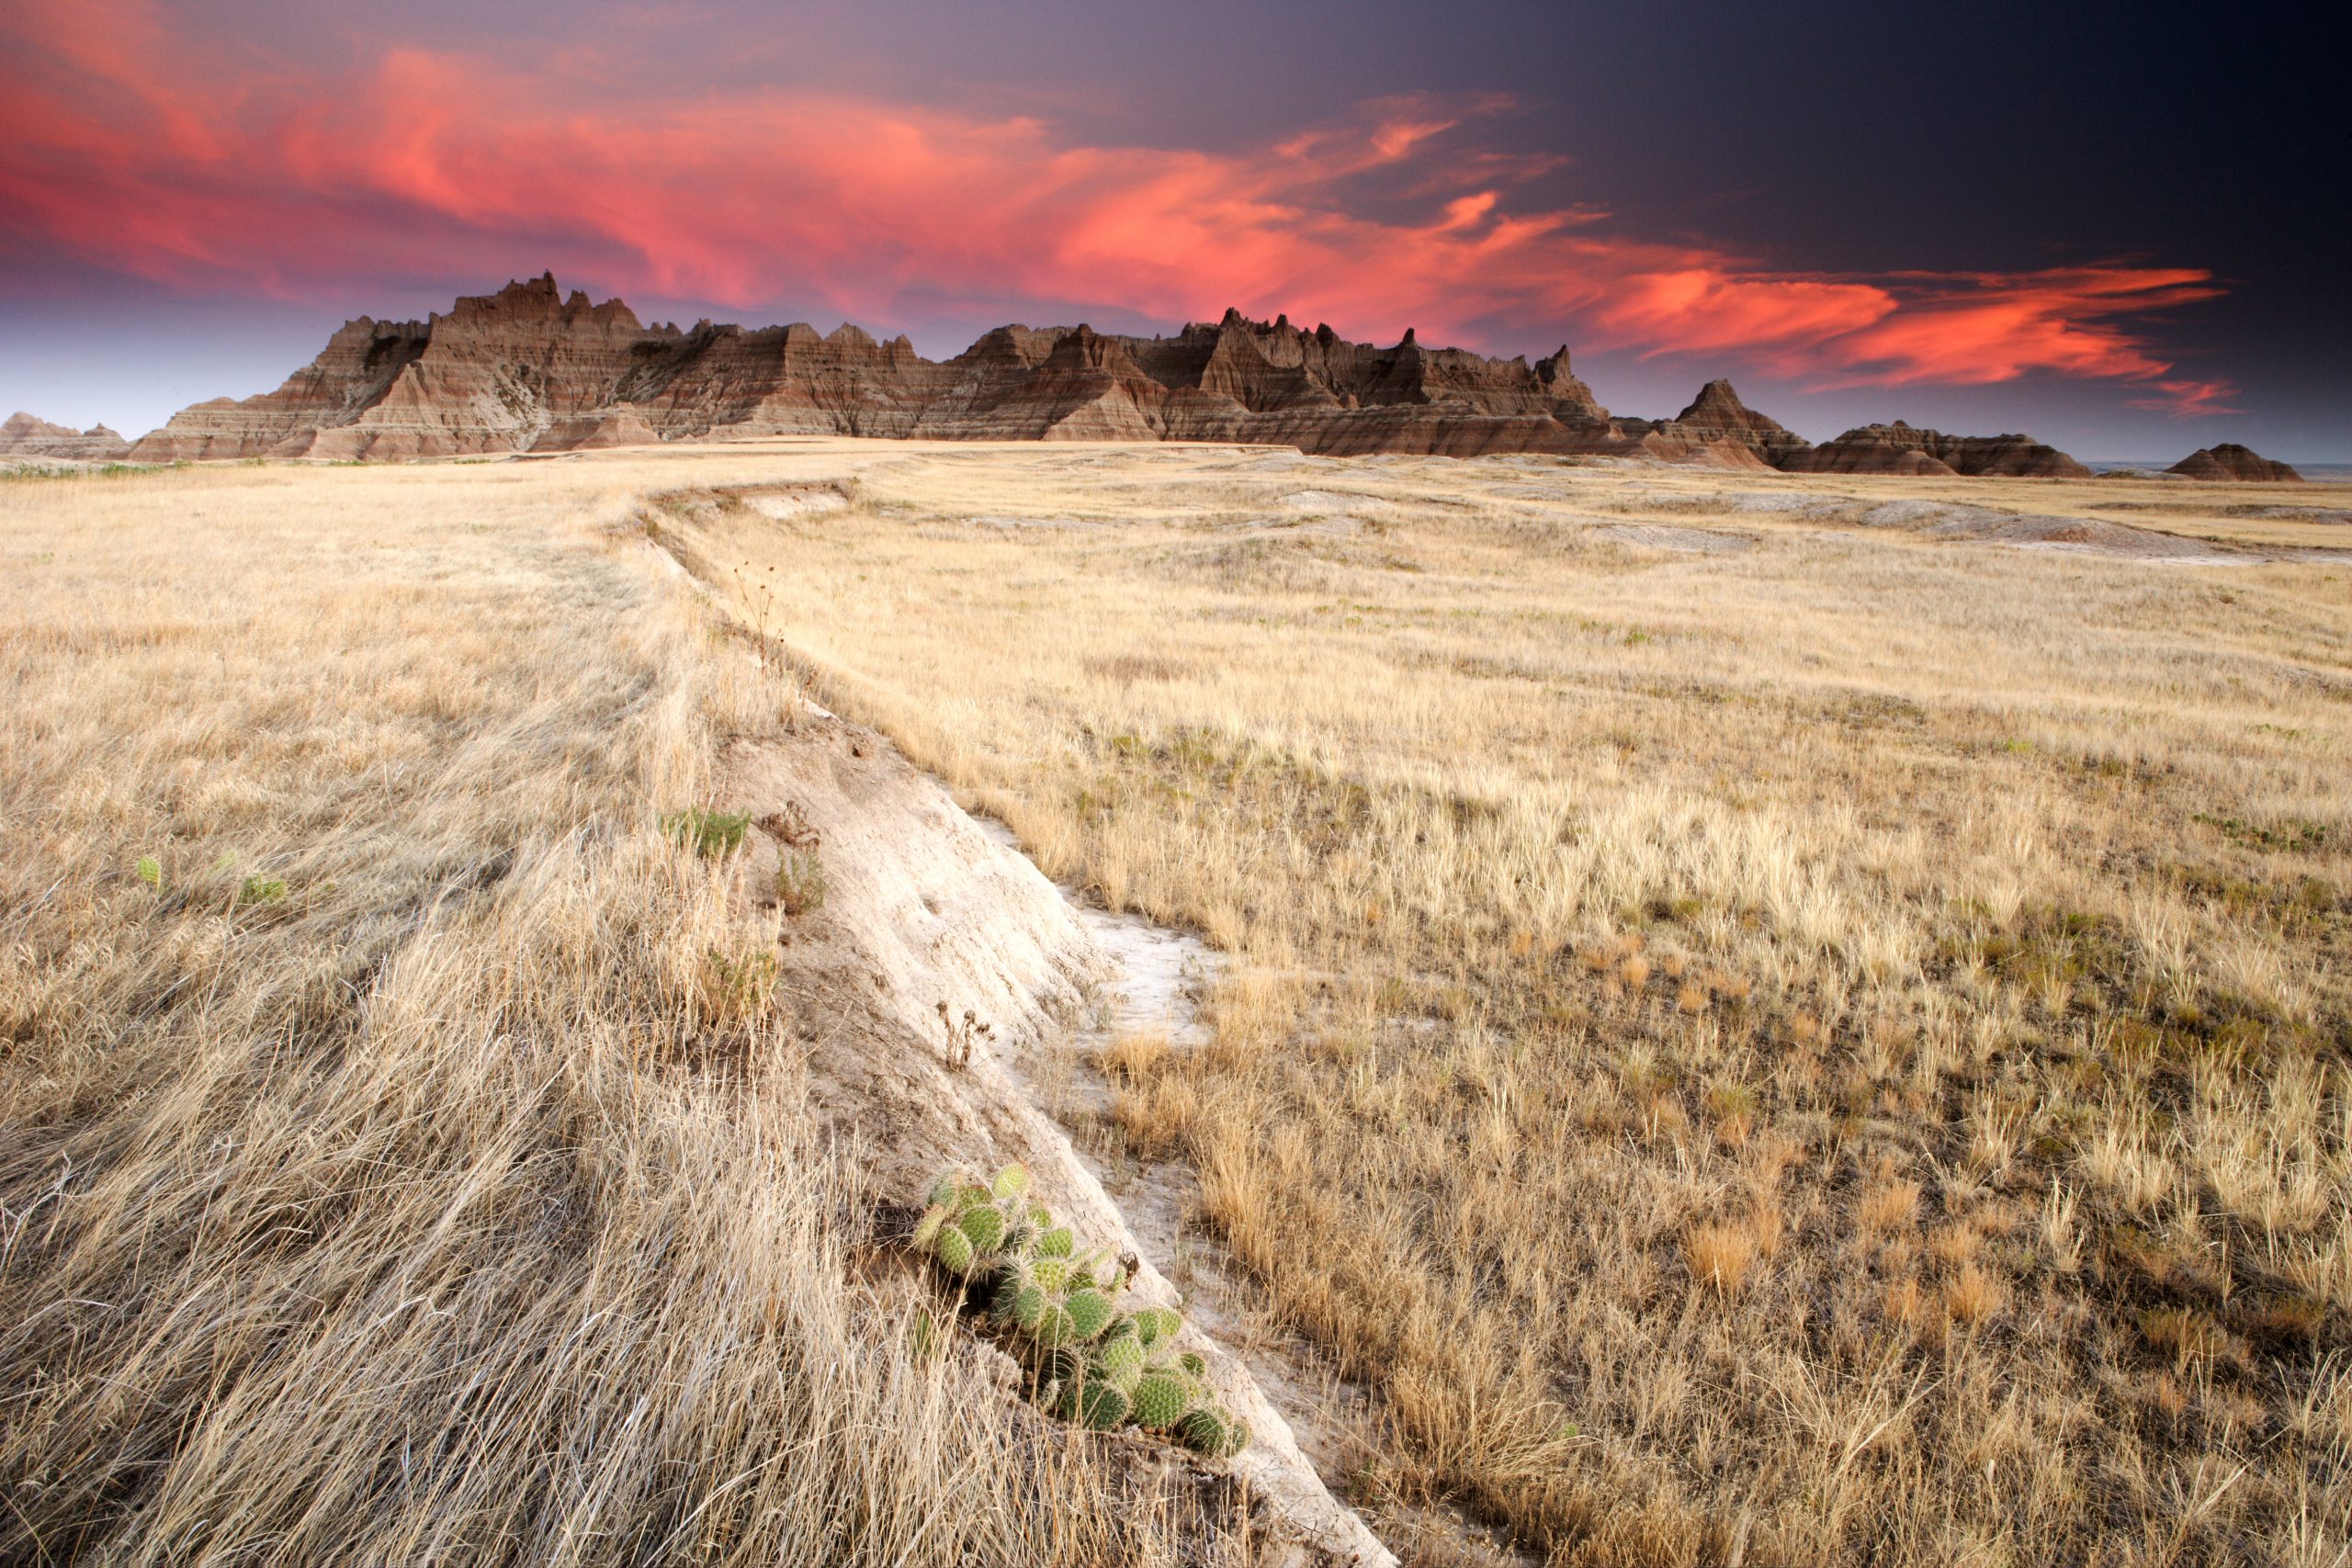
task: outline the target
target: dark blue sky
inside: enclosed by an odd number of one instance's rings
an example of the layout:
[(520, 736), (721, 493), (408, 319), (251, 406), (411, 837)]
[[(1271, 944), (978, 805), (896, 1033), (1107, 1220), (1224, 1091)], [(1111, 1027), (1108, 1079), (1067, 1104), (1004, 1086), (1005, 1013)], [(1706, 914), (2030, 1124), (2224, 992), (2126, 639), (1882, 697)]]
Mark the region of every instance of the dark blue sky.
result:
[(141, 430), (193, 398), (272, 386), (347, 314), (414, 315), (540, 268), (662, 317), (860, 321), (944, 354), (1007, 318), (1160, 331), (1235, 304), (1387, 342), (1405, 327), (1492, 352), (1543, 354), (1565, 339), (1604, 401), (1629, 413), (1668, 413), (1711, 374), (1812, 436), (1893, 415), (1972, 433), (2023, 427), (2086, 457), (2164, 457), (2230, 438), (2294, 460), (2352, 460), (2352, 321), (2336, 226), (2351, 146), (2333, 68), (2304, 29), (2202, 9), (2071, 6), (1182, 4), (406, 4), (7, 0), (0, 35), (0, 406)]

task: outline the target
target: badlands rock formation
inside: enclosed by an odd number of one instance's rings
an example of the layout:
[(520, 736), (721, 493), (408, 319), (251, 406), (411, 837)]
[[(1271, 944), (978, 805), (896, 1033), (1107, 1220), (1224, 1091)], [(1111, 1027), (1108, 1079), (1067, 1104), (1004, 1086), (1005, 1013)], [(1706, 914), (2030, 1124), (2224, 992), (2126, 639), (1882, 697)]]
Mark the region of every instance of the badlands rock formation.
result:
[(2092, 471), (2067, 455), (2020, 434), (1968, 438), (1912, 427), (1899, 419), (1890, 424), (1872, 424), (1850, 429), (1833, 441), (1787, 457), (1777, 466), (1794, 473), (1962, 475), (1972, 477), (2089, 478)]
[(138, 445), (141, 460), (249, 457), (410, 457), (606, 446), (636, 441), (807, 434), (989, 439), (1188, 439), (1289, 443), (1317, 452), (1639, 451), (1647, 425), (1612, 422), (1570, 370), (1566, 348), (1535, 366), (1419, 345), (1413, 333), (1388, 350), (1227, 312), (1222, 321), (1152, 340), (1095, 333), (1091, 328), (998, 328), (944, 364), (922, 359), (903, 335), (883, 344), (853, 325), (822, 335), (805, 324), (752, 331), (730, 325), (644, 326), (623, 303), (561, 296), (549, 276), (469, 299), (425, 322), (351, 321), (316, 359), (269, 395), (191, 406)]
[(20, 412), (0, 423), (0, 458), (62, 458), (103, 461), (123, 459), (131, 452), (131, 444), (102, 423), (84, 433)]
[(1708, 382), (1695, 400), (1672, 420), (1657, 425), (1655, 434), (1706, 452), (1737, 466), (1780, 467), (1792, 457), (1809, 448), (1809, 443), (1768, 416), (1745, 407), (1728, 380), (1720, 378)]
[[(810, 434), (961, 439), (1150, 439), (1283, 444), (1316, 454), (1577, 454), (1792, 468), (1818, 455), (1802, 438), (1742, 403), (1727, 381), (1712, 381), (1678, 417), (1658, 422), (1612, 416), (1573, 373), (1566, 346), (1533, 364), (1420, 344), (1412, 330), (1386, 348), (1227, 310), (1221, 321), (1152, 338), (1099, 333), (1089, 327), (998, 327), (947, 362), (924, 360), (903, 335), (883, 343), (857, 328), (643, 325), (623, 302), (561, 295), (551, 275), (472, 298), (424, 322), (350, 321), (318, 357), (271, 394), (195, 404), (136, 445), (141, 461), (251, 457), (406, 457)], [(1827, 471), (2075, 474), (2079, 465), (2021, 436), (1953, 438), (1897, 424), (1848, 433), (1855, 452)]]
[(2192, 479), (2233, 481), (2301, 481), (2302, 476), (2289, 464), (2265, 458), (2240, 444), (2227, 443), (2197, 451), (2165, 471)]

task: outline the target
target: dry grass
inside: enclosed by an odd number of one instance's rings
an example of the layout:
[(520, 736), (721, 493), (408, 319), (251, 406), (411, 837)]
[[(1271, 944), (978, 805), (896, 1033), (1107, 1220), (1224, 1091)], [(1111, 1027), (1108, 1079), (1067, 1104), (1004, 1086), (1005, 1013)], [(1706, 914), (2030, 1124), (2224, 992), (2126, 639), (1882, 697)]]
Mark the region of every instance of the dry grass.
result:
[[(876, 724), (1105, 902), (1192, 927), (1237, 956), (1208, 1049), (1124, 1062), (1123, 1125), (1192, 1159), (1208, 1218), (1295, 1326), (1382, 1395), (1385, 1473), (1404, 1506), (1448, 1497), (1562, 1562), (2338, 1562), (2352, 1522), (2352, 1104), (2346, 1054), (2352, 1010), (2352, 568), (2341, 554), (2226, 567), (2154, 564), (1812, 523), (1726, 500), (1800, 490), (1784, 479), (1611, 472), (1532, 461), (1332, 463), (1206, 450), (838, 448), (813, 449), (795, 473), (858, 475), (854, 509), (781, 522), (727, 501), (677, 499), (663, 525), (684, 555), (804, 660), (824, 701)], [(1829, 482), (1843, 494), (1946, 498), (2306, 547), (2344, 544), (2341, 528), (2229, 516), (2248, 493), (2192, 486)], [(1742, 549), (1674, 553), (1672, 528), (1735, 536)]]
[(638, 458), (596, 467), (311, 472), (248, 468), (0, 485), (0, 1562), (1198, 1562), (1224, 1547), (1189, 1495), (1124, 1475), (1009, 1399), (979, 1397), (973, 1353), (916, 1354), (910, 1300), (855, 1278), (875, 1200), (853, 1155), (819, 1140), (715, 866), (662, 834), (660, 816), (700, 798), (714, 737), (773, 725), (791, 694), (723, 642), (639, 541), (616, 542), (630, 497), (672, 469)]

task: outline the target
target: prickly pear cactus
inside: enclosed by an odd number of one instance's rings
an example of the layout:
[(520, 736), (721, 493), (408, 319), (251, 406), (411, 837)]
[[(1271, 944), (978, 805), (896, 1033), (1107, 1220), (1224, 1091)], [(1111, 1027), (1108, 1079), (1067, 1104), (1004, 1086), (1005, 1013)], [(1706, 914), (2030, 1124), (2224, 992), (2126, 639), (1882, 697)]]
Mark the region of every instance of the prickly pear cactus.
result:
[(1122, 1313), (1115, 1299), (1129, 1282), (1125, 1266), (1103, 1251), (1081, 1251), (1070, 1227), (1055, 1225), (1050, 1211), (1029, 1197), (1029, 1174), (1016, 1164), (1004, 1167), (984, 1183), (953, 1172), (935, 1182), (912, 1238), (918, 1250), (933, 1256), (944, 1271), (987, 1291), (985, 1321), (1010, 1339), (1028, 1369), (1029, 1389), (1040, 1406), (1057, 1416), (1103, 1432), (1132, 1426), (1167, 1435), (1204, 1457), (1227, 1459), (1248, 1442), (1248, 1429), (1208, 1397), (1205, 1364), (1198, 1355), (1172, 1353), (1183, 1320), (1172, 1308), (1146, 1306)]

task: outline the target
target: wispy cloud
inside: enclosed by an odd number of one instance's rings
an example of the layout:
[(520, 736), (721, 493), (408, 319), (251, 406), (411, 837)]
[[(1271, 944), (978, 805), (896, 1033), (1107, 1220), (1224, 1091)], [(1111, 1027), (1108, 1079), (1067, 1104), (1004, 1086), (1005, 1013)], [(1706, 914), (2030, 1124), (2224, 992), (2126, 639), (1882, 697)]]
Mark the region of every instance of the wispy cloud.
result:
[(2188, 379), (2164, 379), (2154, 382), (2154, 396), (2129, 400), (2129, 406), (2163, 412), (2177, 420), (2243, 412), (2233, 401), (2239, 394), (2239, 388), (2227, 382)]
[(1502, 155), (1478, 139), (1497, 100), (1392, 99), (1245, 151), (1086, 144), (1037, 118), (982, 116), (860, 96), (768, 89), (627, 96), (558, 64), (459, 52), (396, 49), (347, 73), (214, 51), (202, 29), (135, 0), (23, 0), (0, 30), (0, 254), (76, 260), (195, 289), (300, 297), (372, 279), (492, 281), (544, 265), (663, 295), (754, 306), (785, 297), (886, 328), (914, 300), (984, 312), (1012, 298), (1180, 320), (1238, 305), (1374, 334), (1415, 324), (1425, 337), (1510, 351), (1569, 336), (1580, 346), (1708, 355), (1820, 385), (1997, 382), (2037, 372), (2146, 384), (2168, 412), (2222, 412), (2230, 388), (2174, 379), (2140, 322), (2219, 291), (2203, 270), (2121, 265), (2018, 274), (1849, 276), (1772, 269), (1706, 243), (1646, 238), (1600, 209), (1515, 203), (1548, 162)]

